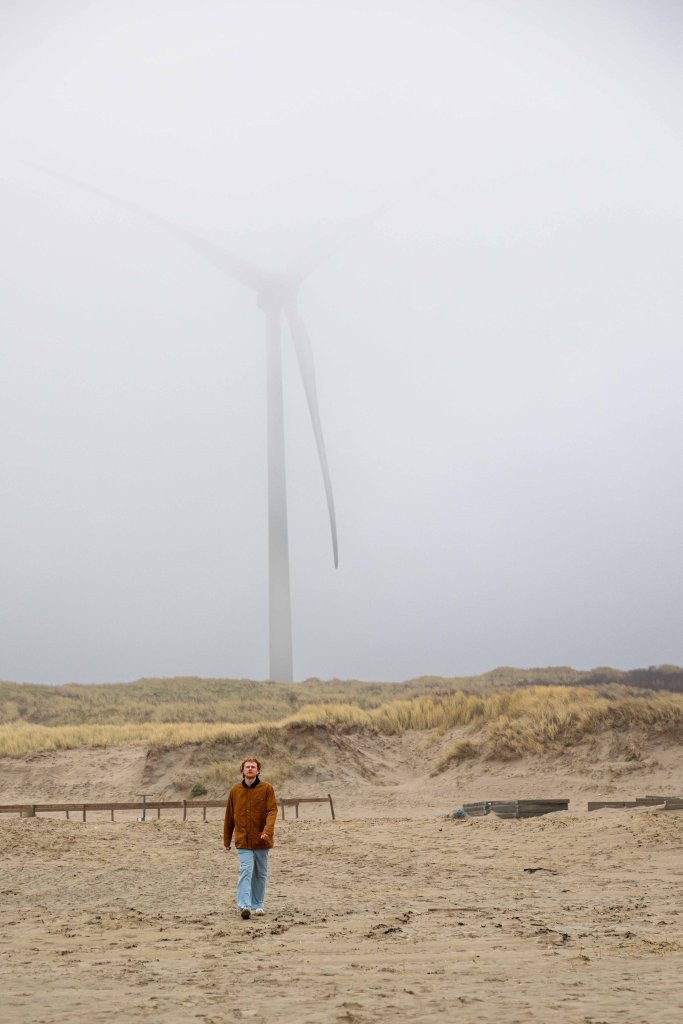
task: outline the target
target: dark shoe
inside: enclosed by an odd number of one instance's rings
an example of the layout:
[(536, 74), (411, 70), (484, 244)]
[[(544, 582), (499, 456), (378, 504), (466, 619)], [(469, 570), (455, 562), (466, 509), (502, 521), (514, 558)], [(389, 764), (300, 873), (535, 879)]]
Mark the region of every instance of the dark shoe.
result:
[(251, 915), (251, 911), (248, 907), (244, 907), (240, 909), (241, 916), (244, 920), (249, 919)]

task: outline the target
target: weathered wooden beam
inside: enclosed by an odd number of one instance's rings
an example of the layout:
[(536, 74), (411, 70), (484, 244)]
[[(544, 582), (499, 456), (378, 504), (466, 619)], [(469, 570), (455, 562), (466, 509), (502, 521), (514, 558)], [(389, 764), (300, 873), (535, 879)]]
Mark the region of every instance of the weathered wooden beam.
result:
[(484, 816), (490, 813), (491, 805), (490, 801), (480, 801), (476, 802), (463, 804), (463, 809), (468, 816)]
[(525, 818), (542, 815), (568, 809), (570, 800), (557, 798), (549, 799), (523, 799), (503, 801), (490, 801), (491, 810), (500, 818)]
[(602, 800), (600, 801), (589, 801), (587, 807), (588, 811), (592, 811), (598, 809), (610, 809), (608, 808), (617, 809), (635, 807), (636, 805), (635, 801), (615, 800)]
[(314, 798), (278, 798), (278, 803), (282, 804), (291, 805), (298, 803), (325, 803), (329, 801), (329, 793), (326, 797)]

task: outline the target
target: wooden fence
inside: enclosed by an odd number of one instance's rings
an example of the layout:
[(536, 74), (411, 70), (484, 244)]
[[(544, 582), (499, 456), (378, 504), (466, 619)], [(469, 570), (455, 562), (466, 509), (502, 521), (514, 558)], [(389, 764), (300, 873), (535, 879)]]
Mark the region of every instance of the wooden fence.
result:
[(282, 819), (285, 820), (285, 806), (295, 806), (295, 817), (299, 818), (299, 804), (304, 803), (325, 803), (329, 802), (332, 820), (335, 820), (335, 813), (332, 798), (329, 793), (327, 797), (315, 798), (282, 798), (278, 800), (282, 814)]
[[(520, 800), (511, 801), (482, 801), (463, 804), (462, 808), (466, 816), (475, 817), (487, 815), (491, 812), (502, 818), (525, 818), (568, 809), (570, 801), (562, 799)], [(587, 808), (588, 812), (603, 808), (624, 809), (651, 806), (662, 806), (664, 810), (683, 810), (683, 798), (679, 797), (648, 795), (644, 797), (637, 797), (632, 800), (610, 800), (588, 801)], [(453, 817), (463, 816), (454, 812)]]
[[(28, 803), (12, 805), (0, 805), (0, 813), (18, 814), (23, 817), (33, 817), (40, 813), (64, 812), (68, 821), (71, 813), (79, 815), (84, 823), (87, 819), (87, 811), (109, 811), (113, 822), (115, 811), (133, 810), (142, 812), (143, 821), (148, 819), (148, 813), (156, 810), (156, 819), (161, 818), (161, 809), (182, 809), (182, 821), (187, 820), (188, 809), (203, 808), (202, 820), (207, 821), (207, 808), (225, 808), (226, 799), (216, 800), (200, 800), (160, 801), (152, 799), (141, 801), (115, 802), (55, 803)], [(303, 803), (329, 803), (332, 819), (336, 819), (332, 798), (329, 793), (326, 797), (314, 798), (282, 798), (278, 800), (283, 821), (285, 817), (285, 806), (295, 806), (295, 817), (299, 818), (299, 805)]]
[(598, 801), (592, 801), (588, 803), (588, 811), (596, 810), (606, 808), (624, 809), (649, 806), (661, 806), (665, 810), (683, 810), (683, 798), (679, 797), (665, 796), (647, 796), (645, 797), (637, 797), (633, 800), (629, 801), (606, 800)]

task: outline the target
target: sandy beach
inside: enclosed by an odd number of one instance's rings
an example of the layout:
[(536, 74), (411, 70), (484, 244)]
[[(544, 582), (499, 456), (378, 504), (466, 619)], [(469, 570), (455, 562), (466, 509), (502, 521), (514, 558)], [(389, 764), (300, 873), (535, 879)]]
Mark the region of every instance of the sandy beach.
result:
[[(94, 815), (87, 824), (62, 818), (0, 818), (0, 936), (3, 1021), (7, 1024), (54, 1024), (148, 1020), (213, 1024), (229, 1019), (292, 1022), (425, 1022), (435, 1019), (508, 1024), (531, 1021), (582, 1024), (677, 1024), (683, 1017), (683, 814), (648, 808), (627, 811), (567, 812), (517, 822), (492, 818), (448, 820), (436, 814), (449, 809), (447, 791), (457, 792), (453, 779), (419, 779), (408, 772), (391, 787), (365, 784), (336, 791), (337, 821), (324, 806), (309, 805), (298, 819), (278, 823), (265, 918), (243, 922), (233, 909), (237, 858), (222, 851), (221, 811), (213, 811), (206, 823), (169, 816), (146, 824)], [(117, 757), (128, 794), (134, 781), (124, 752), (89, 752), (94, 772)], [(470, 779), (460, 793), (504, 796), (494, 771), (485, 794), (482, 780)], [(538, 775), (528, 783), (554, 796), (564, 786)], [(508, 793), (520, 791), (523, 772), (514, 784), (508, 766)], [(624, 788), (642, 792), (641, 781), (630, 777)]]

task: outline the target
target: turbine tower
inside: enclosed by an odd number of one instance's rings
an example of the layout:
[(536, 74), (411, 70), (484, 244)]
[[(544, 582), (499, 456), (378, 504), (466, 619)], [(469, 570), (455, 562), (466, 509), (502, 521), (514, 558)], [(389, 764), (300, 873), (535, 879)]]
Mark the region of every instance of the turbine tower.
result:
[(107, 192), (66, 175), (32, 163), (39, 170), (149, 220), (187, 244), (219, 270), (251, 289), (266, 317), (267, 459), (268, 493), (269, 605), (269, 665), (270, 679), (283, 682), (293, 682), (291, 608), (286, 484), (281, 346), (283, 314), (293, 341), (313, 428), (327, 502), (332, 542), (334, 566), (338, 568), (338, 544), (333, 494), (319, 410), (312, 348), (307, 330), (297, 305), (297, 294), (302, 283), (314, 269), (363, 228), (385, 213), (392, 203), (384, 204), (366, 216), (344, 227), (304, 253), (281, 273), (275, 273), (240, 257), (178, 224)]

